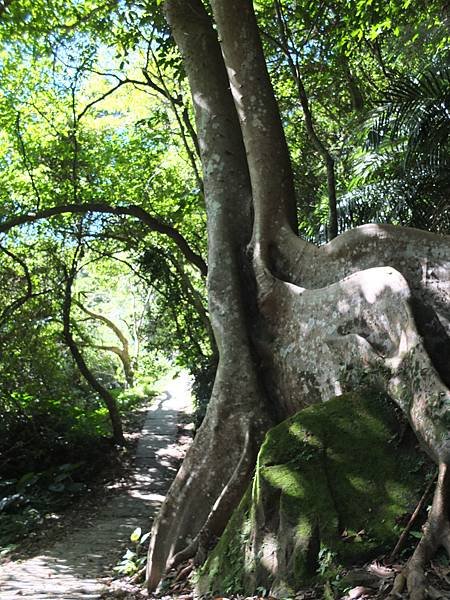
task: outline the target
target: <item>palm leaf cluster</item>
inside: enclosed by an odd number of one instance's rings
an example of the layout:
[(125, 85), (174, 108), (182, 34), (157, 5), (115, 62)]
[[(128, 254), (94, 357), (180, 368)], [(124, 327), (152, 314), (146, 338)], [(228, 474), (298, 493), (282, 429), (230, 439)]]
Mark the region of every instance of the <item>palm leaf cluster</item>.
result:
[(417, 79), (405, 78), (393, 83), (382, 102), (381, 107), (381, 113), (375, 123), (376, 140), (383, 140), (388, 136), (393, 143), (404, 140), (405, 144), (405, 166), (412, 167), (419, 164), (429, 170), (440, 170), (449, 164), (450, 103), (450, 70), (447, 66), (439, 69), (429, 69)]
[(373, 111), (367, 131), (365, 149), (358, 156), (355, 165), (353, 184), (339, 199), (340, 226), (342, 230), (367, 222), (387, 222), (443, 232), (450, 232), (450, 155), (449, 151), (450, 117), (450, 69), (446, 67), (427, 69), (419, 78), (405, 77), (392, 83), (378, 107)]

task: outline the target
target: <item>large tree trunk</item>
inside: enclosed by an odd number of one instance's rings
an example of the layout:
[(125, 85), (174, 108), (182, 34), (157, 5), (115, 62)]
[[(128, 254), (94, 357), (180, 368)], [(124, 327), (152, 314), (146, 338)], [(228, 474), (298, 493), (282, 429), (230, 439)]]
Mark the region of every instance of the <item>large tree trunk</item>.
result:
[[(219, 354), (219, 364), (211, 399), (205, 419), (167, 497), (154, 526), (149, 552), (147, 579), (149, 589), (154, 589), (175, 555), (189, 543), (197, 552), (203, 526), (207, 523), (209, 534), (204, 533), (204, 538), (220, 534), (248, 482), (258, 447), (264, 433), (272, 422), (249, 339), (253, 306), (249, 306), (242, 290), (253, 286), (246, 250), (251, 234), (251, 191), (242, 138), (216, 33), (200, 0), (166, 0), (164, 11), (184, 60), (193, 96), (204, 176), (205, 196), (208, 219), (208, 279), (209, 311)], [(213, 509), (219, 499), (220, 509)]]
[[(358, 375), (368, 375), (388, 392), (408, 417), (415, 432), (435, 461), (446, 465), (450, 446), (444, 418), (450, 402), (448, 383), (450, 304), (450, 239), (411, 230), (371, 226), (347, 233), (319, 250), (295, 236), (295, 197), (287, 146), (261, 48), (255, 16), (250, 0), (210, 0), (226, 67), (209, 17), (199, 0), (165, 0), (164, 9), (178, 47), (182, 53), (193, 96), (204, 173), (209, 243), (209, 309), (219, 352), (219, 367), (207, 416), (155, 522), (149, 554), (148, 585), (153, 590), (169, 564), (196, 551), (211, 537), (220, 533), (247, 483), (258, 445), (269, 426), (312, 402), (327, 400), (358, 384)], [(251, 237), (250, 255), (244, 250)], [(252, 230), (251, 200), (254, 212)]]

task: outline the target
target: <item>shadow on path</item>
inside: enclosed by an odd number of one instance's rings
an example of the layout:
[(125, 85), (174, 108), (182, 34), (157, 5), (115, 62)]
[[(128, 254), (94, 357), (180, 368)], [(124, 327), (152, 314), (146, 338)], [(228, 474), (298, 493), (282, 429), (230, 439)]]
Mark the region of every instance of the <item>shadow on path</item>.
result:
[(159, 396), (148, 411), (136, 452), (134, 474), (130, 484), (124, 492), (108, 500), (90, 522), (84, 518), (64, 539), (54, 544), (43, 554), (26, 560), (8, 563), (0, 568), (0, 600), (10, 600), (29, 597), (38, 600), (49, 600), (56, 598), (69, 600), (98, 599), (106, 588), (100, 578), (108, 576), (123, 553), (133, 530), (139, 526), (145, 531), (149, 530), (153, 519), (161, 504), (178, 467), (181, 453), (177, 445), (177, 426), (184, 414), (191, 412), (190, 382), (188, 376), (183, 374), (168, 384), (167, 390)]

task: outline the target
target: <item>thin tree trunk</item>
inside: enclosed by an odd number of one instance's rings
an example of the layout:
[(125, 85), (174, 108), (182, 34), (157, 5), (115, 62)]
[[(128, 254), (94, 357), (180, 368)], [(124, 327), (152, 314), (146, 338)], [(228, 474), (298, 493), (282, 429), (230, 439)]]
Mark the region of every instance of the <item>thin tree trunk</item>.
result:
[(348, 88), (352, 106), (353, 110), (360, 113), (364, 107), (364, 97), (359, 86), (357, 81), (350, 68), (348, 59), (343, 52), (340, 57), (344, 73), (345, 78), (348, 84)]
[(334, 239), (338, 234), (337, 200), (336, 189), (335, 164), (334, 160), (328, 148), (322, 141), (317, 133), (313, 120), (308, 97), (304, 85), (301, 75), (297, 59), (295, 62), (289, 50), (289, 32), (283, 16), (279, 2), (276, 0), (275, 5), (280, 33), (282, 37), (282, 48), (288, 61), (289, 66), (291, 73), (296, 85), (305, 120), (305, 126), (309, 137), (314, 147), (323, 160), (325, 165), (327, 177), (327, 190), (329, 211), (328, 232), (330, 239)]
[(109, 413), (115, 443), (122, 445), (125, 444), (121, 419), (115, 398), (100, 384), (88, 367), (72, 335), (71, 328), (70, 317), (72, 302), (72, 287), (75, 275), (72, 271), (68, 276), (66, 281), (63, 306), (63, 333), (64, 339), (81, 374), (92, 388), (104, 401)]

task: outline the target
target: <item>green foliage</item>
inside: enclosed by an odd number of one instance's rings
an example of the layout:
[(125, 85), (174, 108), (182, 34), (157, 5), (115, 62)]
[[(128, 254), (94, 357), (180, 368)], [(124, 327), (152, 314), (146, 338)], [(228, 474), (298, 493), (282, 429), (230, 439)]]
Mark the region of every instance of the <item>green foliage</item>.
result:
[(113, 569), (120, 574), (130, 576), (135, 574), (141, 570), (145, 566), (147, 557), (147, 549), (150, 532), (143, 533), (141, 528), (137, 527), (130, 536), (130, 540), (133, 544), (133, 550), (127, 549), (120, 562)]
[(149, 378), (146, 383), (140, 380), (140, 384), (136, 387), (124, 389), (120, 389), (112, 390), (112, 393), (115, 397), (122, 412), (128, 412), (141, 406), (149, 401), (156, 393), (153, 388), (154, 380)]
[(450, 70), (444, 65), (440, 70), (435, 67), (424, 72), (415, 80), (408, 77), (392, 82), (382, 106), (382, 110), (374, 125), (373, 134), (375, 147), (379, 146), (382, 139), (389, 138), (393, 142), (405, 141), (406, 145), (405, 158), (405, 166), (412, 167), (420, 164), (428, 170), (448, 168), (449, 154), (450, 120), (449, 116), (450, 106)]
[[(447, 187), (444, 182), (431, 184), (423, 173), (410, 174), (408, 169), (397, 172), (394, 186), (391, 170), (401, 170), (405, 155), (396, 153), (386, 174), (381, 171), (375, 188), (373, 180), (356, 182), (362, 135), (365, 131), (364, 121), (379, 104), (383, 89), (393, 95), (397, 83), (411, 78), (411, 73), (417, 73), (417, 80), (426, 83), (420, 73), (448, 63), (449, 35), (439, 2), (413, 3), (408, 1), (315, 3), (308, 0), (277, 0), (277, 2), (261, 1), (256, 4), (270, 71), (282, 111), (297, 184), (300, 228), (306, 237), (321, 243), (327, 240), (328, 203), (324, 162), (307, 133), (297, 85), (289, 60), (296, 65), (308, 98), (314, 127), (319, 138), (334, 159), (339, 203), (339, 226), (341, 231), (370, 221), (399, 223), (444, 231), (445, 206), (441, 206), (440, 195), (434, 201), (440, 207), (435, 211), (431, 197)], [(441, 126), (448, 128), (449, 116), (443, 105), (440, 112), (435, 103), (429, 117), (434, 124), (442, 116)], [(428, 86), (434, 88), (432, 97), (436, 97), (436, 84), (429, 80)]]
[(365, 138), (365, 146), (354, 157), (353, 178), (350, 182), (349, 189), (340, 199), (340, 218), (349, 226), (368, 221), (386, 222), (445, 232), (450, 230), (448, 211), (449, 166), (450, 98), (450, 82), (448, 68), (435, 66), (415, 79), (405, 76), (393, 81), (359, 135)]
[(52, 518), (51, 513), (63, 509), (76, 497), (86, 491), (88, 485), (79, 479), (85, 466), (83, 462), (73, 464), (67, 463), (41, 471), (36, 471), (27, 472), (18, 479), (0, 480), (0, 546), (4, 547), (12, 544), (42, 526), (47, 520)]
[[(159, 0), (143, 4), (139, 2), (113, 3), (14, 0), (0, 16), (0, 224), (12, 217), (59, 205), (89, 203), (139, 207), (164, 226), (175, 228), (197, 254), (206, 257), (206, 219), (192, 103), (181, 60), (163, 18)], [(4, 454), (0, 470), (8, 478), (60, 467), (91, 448), (102, 447), (111, 431), (104, 406), (81, 378), (63, 340), (61, 313), (66, 273), (76, 263), (77, 269), (71, 318), (74, 338), (94, 376), (114, 394), (124, 414), (150, 394), (152, 381), (172, 363), (194, 374), (199, 423), (206, 409), (216, 367), (215, 349), (208, 317), (205, 280), (169, 237), (148, 229), (134, 218), (90, 211), (83, 215), (63, 214), (10, 231), (0, 239), (0, 449)], [(405, 0), (314, 2), (310, 0), (258, 0), (255, 4), (269, 68), (282, 115), (293, 164), (301, 233), (320, 243), (327, 241), (328, 199), (323, 158), (309, 139), (292, 64), (297, 66), (307, 96), (316, 133), (335, 161), (341, 230), (374, 220), (448, 231), (448, 178), (449, 78), (446, 64), (449, 38), (441, 3)], [(128, 389), (123, 365), (111, 347), (120, 345), (117, 334), (101, 320), (87, 317), (79, 304), (111, 320), (128, 340), (135, 386)]]
[[(206, 254), (205, 219), (199, 162), (192, 133), (192, 108), (180, 58), (171, 39), (158, 2), (95, 6), (90, 1), (32, 5), (26, 0), (18, 0), (5, 11), (0, 24), (2, 93), (0, 100), (0, 221), (9, 215), (70, 202), (104, 202), (112, 205), (137, 204), (164, 222), (176, 227), (196, 251)], [(281, 38), (280, 18), (289, 36), (289, 55), (301, 72), (318, 136), (328, 148), (336, 163), (341, 230), (371, 220), (394, 222), (445, 230), (445, 205), (438, 194), (445, 182), (418, 172), (417, 165), (402, 170), (406, 153), (390, 150), (388, 165), (386, 148), (361, 152), (362, 123), (380, 97), (380, 90), (389, 88), (393, 103), (380, 124), (398, 117), (403, 126), (392, 129), (405, 135), (405, 125), (416, 122), (415, 133), (409, 137), (409, 156), (427, 134), (428, 145), (440, 136), (428, 134), (430, 124), (444, 127), (448, 110), (427, 101), (429, 91), (446, 93), (435, 77), (425, 76), (405, 85), (406, 74), (444, 62), (448, 33), (440, 19), (441, 8), (438, 2), (414, 3), (408, 1), (315, 3), (308, 0), (281, 0), (276, 14), (273, 1), (261, 0), (256, 5), (269, 67), (282, 112), (295, 173), (301, 231), (310, 239), (327, 241), (328, 208), (324, 165), (307, 136), (297, 88)], [(46, 268), (49, 254), (72, 248), (81, 229), (89, 260), (98, 261), (94, 268), (84, 266), (78, 280), (94, 286), (117, 279), (111, 256), (129, 263), (151, 294), (142, 331), (150, 357), (160, 351), (204, 380), (212, 350), (208, 329), (204, 283), (171, 241), (130, 220), (91, 213), (83, 218), (66, 215), (27, 228), (18, 236), (17, 249), (32, 245), (41, 267)], [(117, 359), (99, 351), (84, 350), (93, 369), (109, 386), (123, 381)], [(109, 337), (100, 327), (80, 325), (81, 313), (74, 314), (86, 344), (102, 345)], [(18, 265), (11, 264), (0, 283), (7, 290), (14, 271), (18, 294), (26, 285)], [(89, 307), (110, 311), (113, 306), (89, 293)], [(35, 289), (40, 293), (45, 273), (32, 272)], [(408, 122), (392, 106), (409, 106)], [(49, 361), (42, 359), (44, 377), (50, 382), (59, 378), (47, 375)], [(54, 290), (46, 318), (55, 318)], [(417, 95), (414, 111), (403, 99)], [(46, 343), (55, 348), (58, 327)], [(427, 159), (435, 163), (436, 153), (428, 148)], [(55, 365), (62, 352), (52, 350)], [(209, 383), (198, 402), (203, 405)], [(123, 310), (118, 319), (130, 320)], [(425, 117), (420, 127), (417, 116)]]
[(338, 594), (338, 597), (348, 589), (343, 578), (344, 570), (339, 561), (338, 555), (326, 546), (322, 546), (318, 553), (318, 560), (317, 575), (318, 581), (323, 583), (324, 600), (327, 597), (333, 600)]

